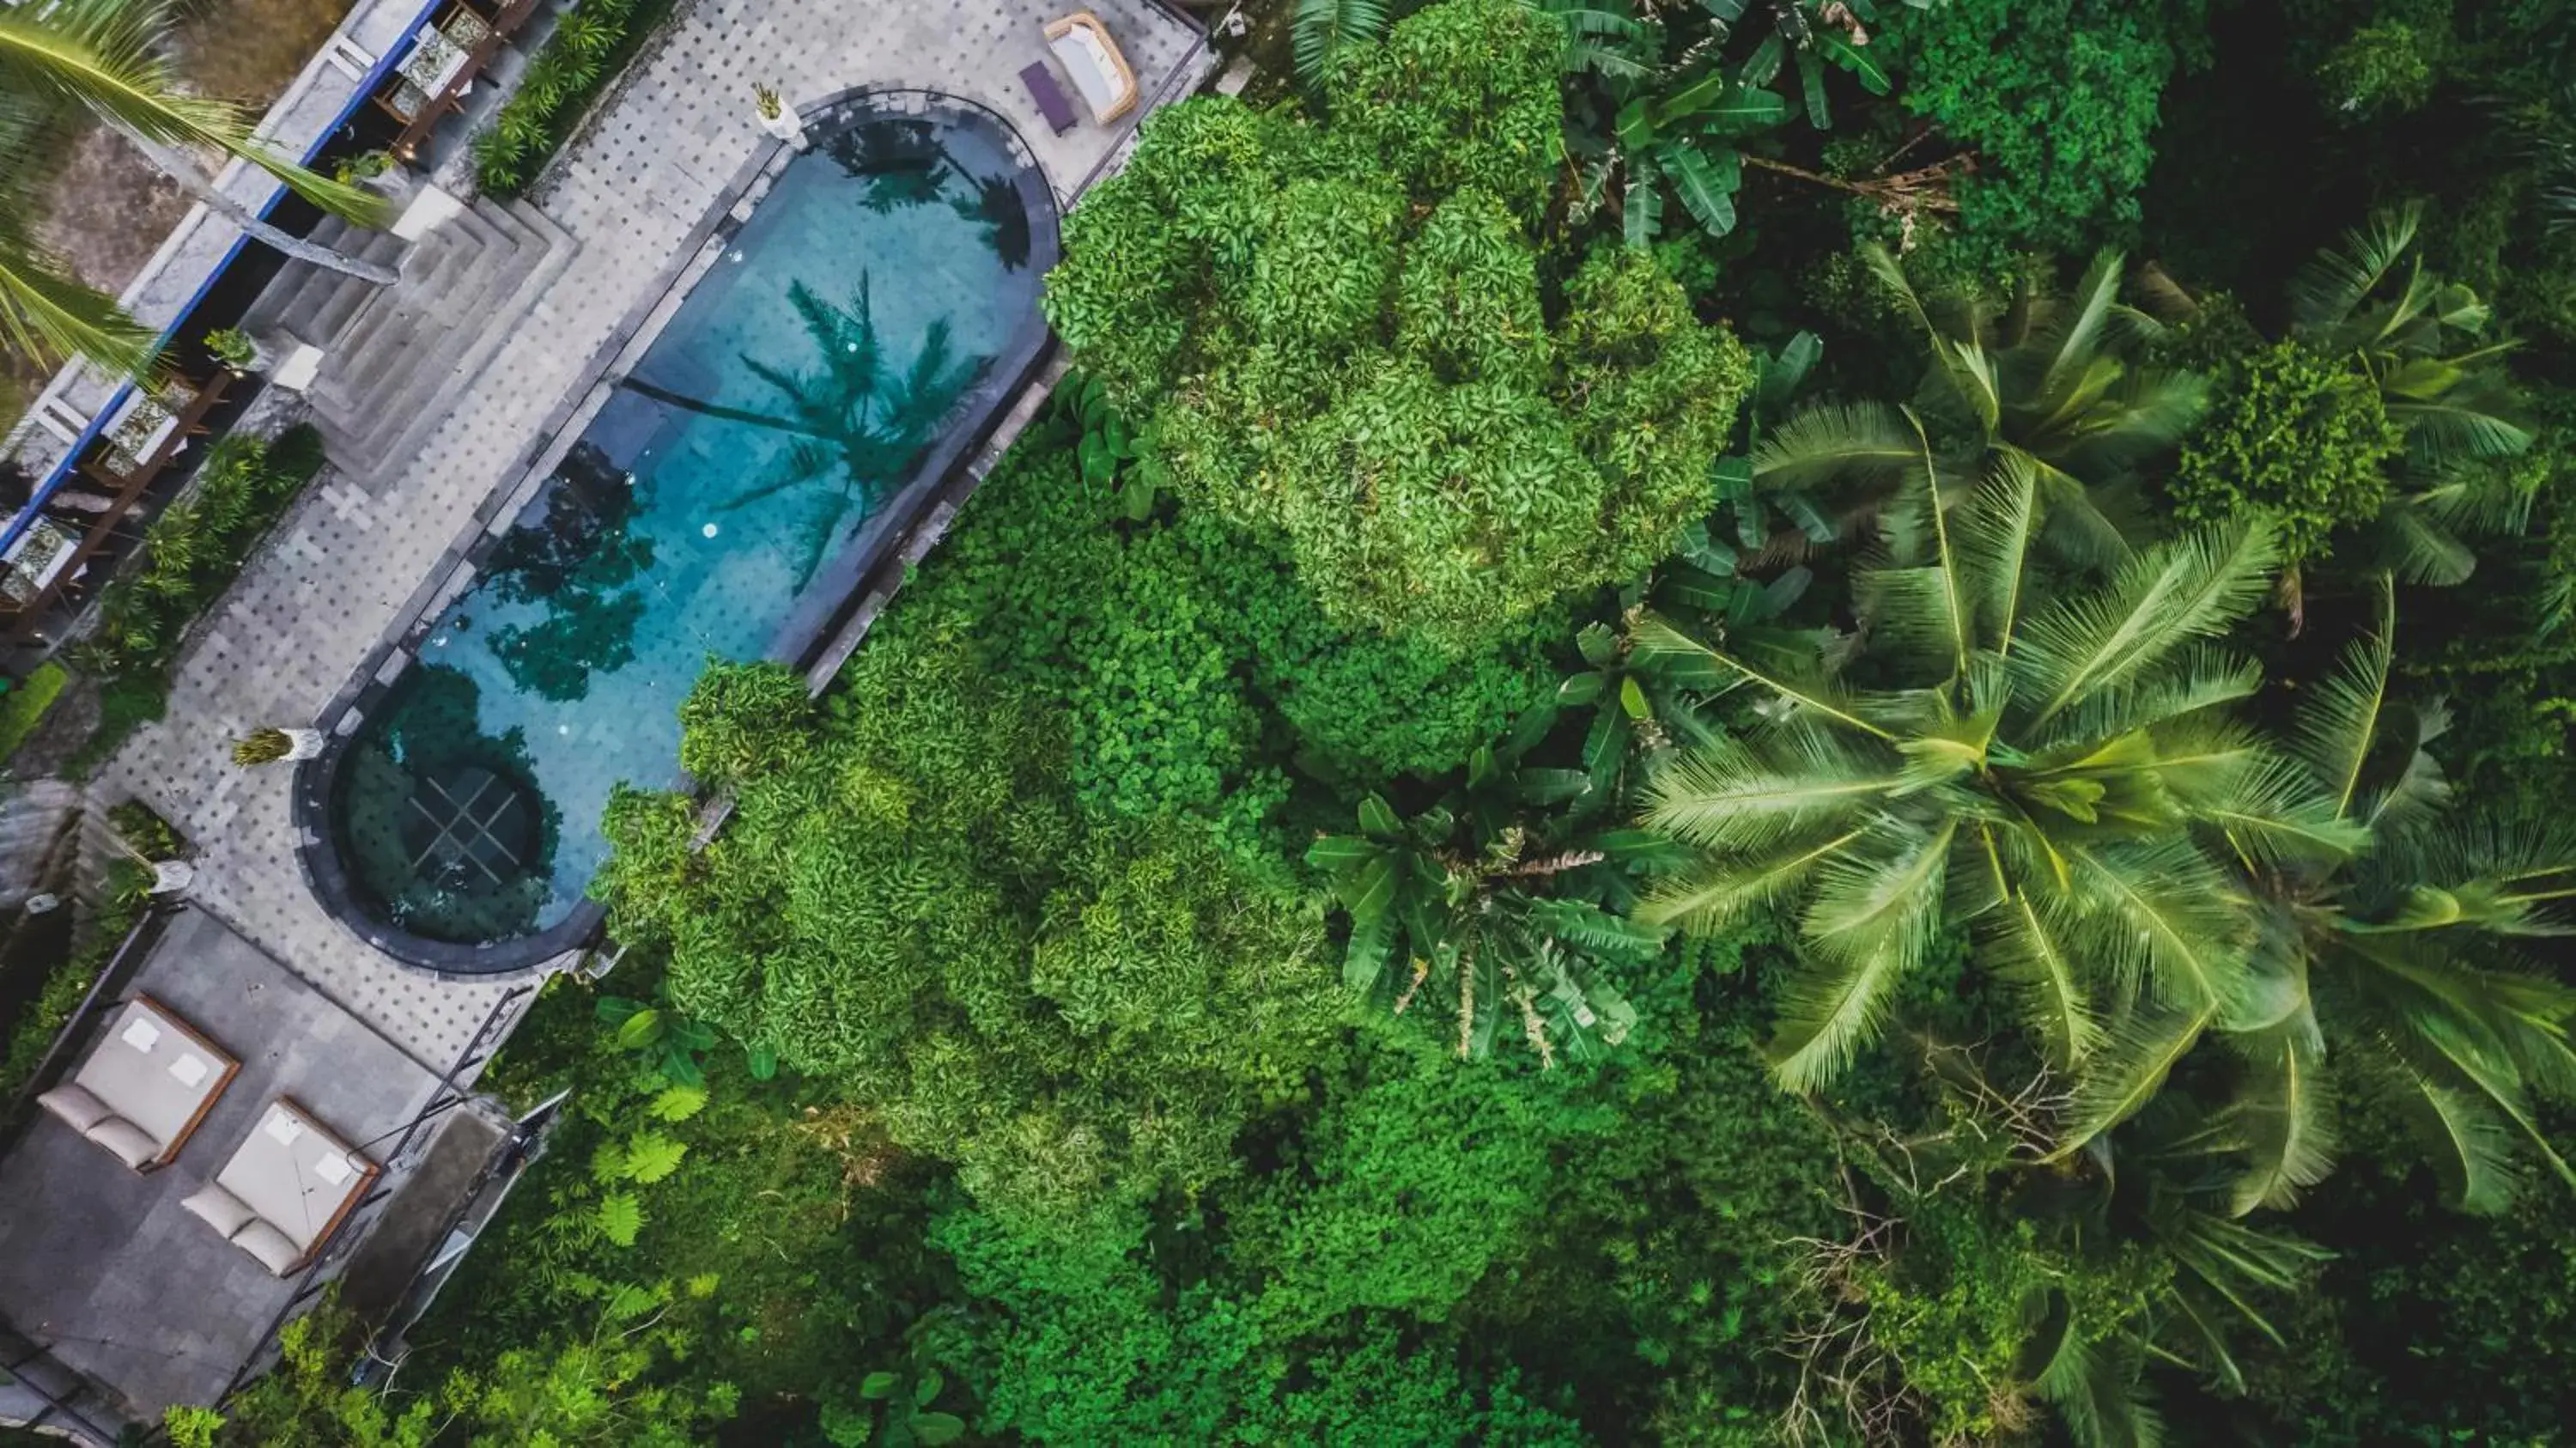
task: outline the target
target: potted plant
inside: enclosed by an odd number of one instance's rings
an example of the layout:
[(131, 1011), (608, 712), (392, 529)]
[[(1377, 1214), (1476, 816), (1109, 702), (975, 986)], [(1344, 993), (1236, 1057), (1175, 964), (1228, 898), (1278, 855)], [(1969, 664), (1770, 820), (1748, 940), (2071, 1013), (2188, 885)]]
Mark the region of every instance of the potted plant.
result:
[(360, 184), (373, 181), (387, 174), (393, 166), (391, 154), (383, 149), (374, 149), (341, 159), (334, 166), (334, 178), (345, 184)]
[(247, 375), (256, 365), (259, 359), (257, 343), (245, 332), (236, 328), (222, 328), (210, 332), (205, 339), (207, 350), (216, 361), (237, 376)]
[(755, 116), (765, 132), (800, 149), (806, 146), (804, 122), (794, 109), (785, 106), (782, 95), (776, 88), (760, 83), (754, 83)]
[(321, 730), (268, 726), (254, 730), (234, 742), (231, 753), (235, 763), (246, 767), (278, 762), (296, 762), (316, 757), (322, 752), (324, 740)]

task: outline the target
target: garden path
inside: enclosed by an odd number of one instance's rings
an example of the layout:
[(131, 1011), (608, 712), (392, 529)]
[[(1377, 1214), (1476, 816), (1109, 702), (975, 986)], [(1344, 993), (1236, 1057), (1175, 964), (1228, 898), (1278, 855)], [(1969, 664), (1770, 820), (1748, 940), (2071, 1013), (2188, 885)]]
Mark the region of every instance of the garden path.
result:
[[(390, 467), (373, 491), (326, 471), (202, 627), (177, 673), (168, 720), (139, 732), (100, 774), (100, 793), (146, 799), (202, 851), (193, 899), (434, 1069), (442, 1069), (479, 1027), (504, 985), (444, 980), (397, 963), (364, 942), (316, 903), (297, 862), (286, 769), (242, 770), (229, 763), (226, 741), (247, 727), (313, 721), (371, 652), (410, 617), (424, 588), (531, 463), (554, 419), (587, 383), (598, 351), (622, 337), (628, 318), (678, 262), (689, 235), (763, 141), (750, 108), (754, 82), (778, 85), (791, 100), (815, 100), (857, 86), (930, 87), (985, 104), (1011, 120), (1062, 198), (1079, 189), (1132, 131), (1133, 117), (1108, 130), (1087, 122), (1058, 137), (1039, 118), (1016, 73), (1043, 55), (1042, 23), (1070, 7), (1066, 0), (950, 0), (924, 5), (875, 0), (696, 0), (634, 67), (532, 197), (579, 247), (569, 265), (408, 462)], [(1150, 0), (1087, 0), (1117, 37), (1149, 95), (1178, 67), (1204, 65), (1192, 28)]]

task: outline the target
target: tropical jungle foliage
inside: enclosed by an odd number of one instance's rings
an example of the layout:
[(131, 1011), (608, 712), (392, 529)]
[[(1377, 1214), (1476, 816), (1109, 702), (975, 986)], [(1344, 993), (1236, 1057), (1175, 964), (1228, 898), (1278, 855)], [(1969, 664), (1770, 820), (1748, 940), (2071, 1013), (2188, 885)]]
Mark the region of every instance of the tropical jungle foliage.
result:
[(1301, 579), (1335, 619), (1464, 647), (1571, 589), (1631, 576), (1651, 563), (1695, 512), (1749, 376), (1742, 347), (1692, 316), (1686, 297), (1642, 255), (1604, 243), (1570, 269), (1543, 276), (1535, 235), (1560, 147), (1555, 75), (1562, 32), (1536, 11), (1484, 5), (1429, 11), (1329, 80), (1326, 126), (1269, 116), (1224, 98), (1190, 100), (1157, 122), (1156, 142), (1067, 219), (1067, 261), (1050, 279), (1046, 311), (1115, 407), (1141, 420), (1141, 462), (1188, 505), (1283, 535)]
[[(211, 1443), (1268, 1444), (2436, 1445), (2559, 1442), (2576, 1419), (2576, 1058), (2575, 901), (2576, 519), (2566, 480), (2576, 408), (2576, 4), (2423, 0), (1709, 0), (1704, 5), (1300, 0), (1255, 27), (1271, 88), (1158, 110), (1127, 167), (1072, 211), (1045, 304), (1077, 367), (819, 693), (777, 664), (714, 662), (682, 711), (690, 792), (621, 792), (598, 892), (624, 956), (608, 981), (555, 980), (486, 1083), (520, 1106), (570, 1091), (543, 1156), (441, 1298), (389, 1389), (347, 1389), (336, 1320), (300, 1331), (284, 1372), (179, 1428)], [(525, 583), (614, 591), (620, 553), (570, 520)], [(822, 374), (778, 389), (781, 413), (892, 418)], [(854, 341), (856, 274), (807, 308), (818, 337)]]

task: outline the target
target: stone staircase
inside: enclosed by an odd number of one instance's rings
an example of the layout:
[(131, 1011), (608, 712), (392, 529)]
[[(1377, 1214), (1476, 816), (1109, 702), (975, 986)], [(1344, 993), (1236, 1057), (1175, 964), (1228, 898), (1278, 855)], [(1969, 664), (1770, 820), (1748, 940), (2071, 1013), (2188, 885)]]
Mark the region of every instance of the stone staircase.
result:
[(531, 206), (481, 200), (451, 216), (414, 242), (325, 218), (312, 239), (400, 270), (399, 282), (382, 286), (292, 261), (254, 303), (242, 327), (278, 353), (299, 342), (322, 350), (324, 360), (305, 394), (330, 456), (341, 474), (369, 487), (420, 444), (569, 261), (578, 245)]

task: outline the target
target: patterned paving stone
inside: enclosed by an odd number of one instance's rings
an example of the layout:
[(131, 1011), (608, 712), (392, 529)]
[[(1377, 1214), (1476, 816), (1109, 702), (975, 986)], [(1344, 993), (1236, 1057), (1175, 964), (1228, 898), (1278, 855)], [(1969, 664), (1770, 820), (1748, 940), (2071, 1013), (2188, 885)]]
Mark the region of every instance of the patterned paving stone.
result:
[[(989, 107), (1015, 126), (1061, 198), (1075, 194), (1114, 153), (1133, 122), (1052, 134), (1018, 82), (1018, 70), (1045, 55), (1041, 27), (1075, 0), (961, 0), (918, 7), (875, 0), (697, 0), (632, 69), (531, 197), (579, 246), (568, 267), (409, 460), (370, 491), (327, 475), (280, 528), (180, 665), (166, 722), (142, 730), (100, 775), (101, 794), (147, 799), (201, 848), (196, 901), (437, 1070), (462, 1050), (506, 985), (443, 980), (391, 961), (320, 908), (296, 860), (285, 769), (237, 770), (226, 741), (249, 726), (312, 722), (376, 645), (397, 628), (443, 553), (469, 535), (486, 500), (515, 484), (548, 417), (582, 381), (592, 358), (676, 262), (687, 234), (763, 142), (750, 110), (754, 82), (771, 84), (802, 105), (859, 87), (931, 87)], [(1149, 96), (1186, 61), (1194, 84), (1203, 62), (1190, 27), (1145, 0), (1083, 0), (1115, 34)]]

